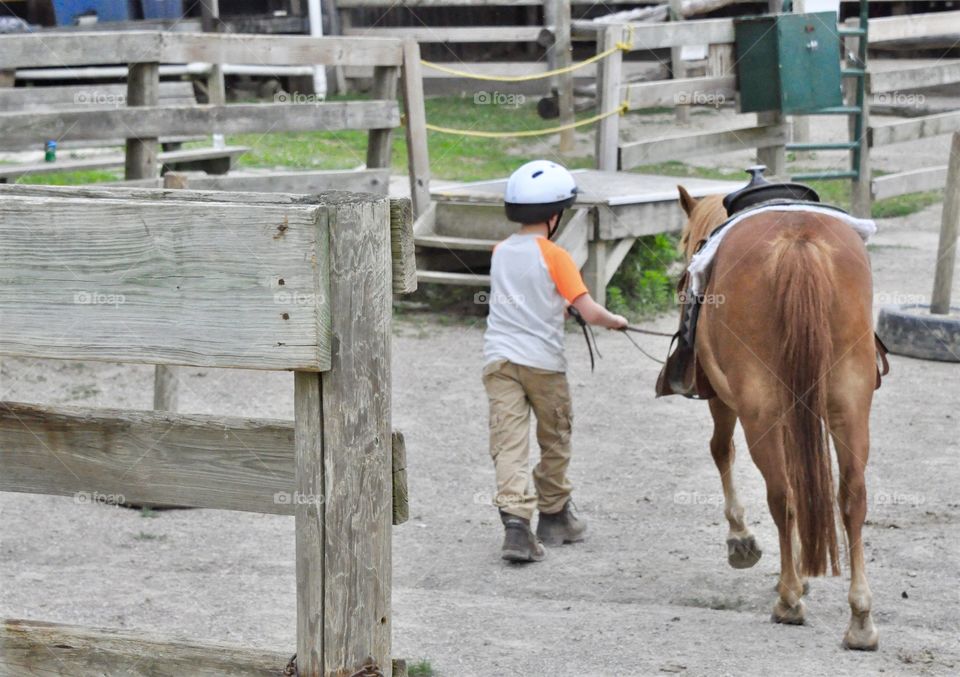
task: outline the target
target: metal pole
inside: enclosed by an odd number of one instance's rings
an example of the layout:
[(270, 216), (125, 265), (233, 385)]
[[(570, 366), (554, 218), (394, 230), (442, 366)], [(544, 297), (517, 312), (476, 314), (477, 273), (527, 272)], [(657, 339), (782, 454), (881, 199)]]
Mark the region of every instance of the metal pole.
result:
[[(323, 35), (321, 2), (318, 0), (307, 0), (309, 27), (311, 37), (322, 37)], [(327, 87), (326, 72), (324, 66), (315, 66), (313, 76), (314, 92), (317, 97), (325, 98), (327, 93)]]

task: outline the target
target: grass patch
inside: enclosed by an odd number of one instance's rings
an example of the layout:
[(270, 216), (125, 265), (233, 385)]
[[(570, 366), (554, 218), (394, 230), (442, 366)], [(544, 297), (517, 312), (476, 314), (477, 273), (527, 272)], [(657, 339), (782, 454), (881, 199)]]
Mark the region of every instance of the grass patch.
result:
[(674, 290), (677, 280), (668, 272), (672, 264), (682, 259), (678, 249), (678, 236), (673, 234), (659, 234), (638, 238), (608, 285), (606, 304), (611, 311), (636, 319), (661, 313), (674, 306)]
[(425, 659), (421, 659), (420, 661), (408, 665), (408, 673), (409, 677), (431, 677), (435, 674), (431, 663)]
[(19, 178), (15, 183), (24, 184), (53, 185), (79, 185), (123, 180), (122, 171), (118, 172), (106, 170), (79, 170), (77, 171), (30, 175)]
[(943, 200), (943, 191), (930, 191), (932, 192), (913, 193), (889, 198), (875, 202), (872, 209), (872, 217), (877, 218), (891, 218), (907, 216), (920, 211)]
[[(247, 146), (251, 150), (239, 158), (238, 167), (328, 170), (353, 168), (365, 163), (367, 135), (365, 131), (348, 131), (253, 134), (231, 135), (227, 140), (228, 144)], [(539, 139), (492, 139), (461, 136), (429, 131), (428, 138), (431, 172), (434, 177), (451, 180), (472, 181), (506, 176), (515, 169), (521, 158), (529, 154)], [(496, 106), (475, 104), (472, 97), (430, 97), (425, 101), (426, 116), (431, 124), (449, 128), (496, 132), (544, 129), (555, 126), (557, 121), (540, 119), (536, 111), (536, 102), (531, 98), (516, 106)], [(396, 130), (392, 153), (392, 166), (395, 173), (404, 173), (407, 167), (406, 144), (402, 130)], [(565, 157), (564, 163), (571, 168), (588, 168), (593, 166), (592, 156)], [(200, 147), (208, 144), (198, 142), (187, 146)], [(590, 117), (586, 111), (579, 118)]]

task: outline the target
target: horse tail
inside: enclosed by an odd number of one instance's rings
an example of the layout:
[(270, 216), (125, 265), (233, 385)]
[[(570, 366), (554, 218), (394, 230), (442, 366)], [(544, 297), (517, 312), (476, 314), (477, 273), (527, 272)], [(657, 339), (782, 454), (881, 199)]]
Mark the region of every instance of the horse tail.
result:
[(839, 575), (837, 531), (834, 510), (834, 489), (827, 426), (828, 372), (832, 363), (833, 346), (830, 319), (830, 311), (834, 298), (832, 249), (812, 228), (789, 228), (774, 244), (775, 280), (782, 334), (782, 358), (780, 376), (786, 389), (785, 459), (787, 476), (792, 491), (796, 522), (802, 553), (800, 564), (801, 572), (810, 576), (824, 575), (829, 561), (832, 574)]

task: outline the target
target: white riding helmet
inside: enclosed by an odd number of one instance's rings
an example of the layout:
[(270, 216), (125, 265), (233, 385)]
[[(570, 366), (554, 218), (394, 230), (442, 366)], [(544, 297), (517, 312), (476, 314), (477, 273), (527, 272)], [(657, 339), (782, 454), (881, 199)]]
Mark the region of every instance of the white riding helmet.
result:
[(561, 165), (547, 160), (536, 160), (524, 164), (511, 175), (506, 186), (505, 197), (506, 216), (511, 221), (526, 224), (543, 222), (572, 205), (576, 198), (577, 188), (573, 175)]

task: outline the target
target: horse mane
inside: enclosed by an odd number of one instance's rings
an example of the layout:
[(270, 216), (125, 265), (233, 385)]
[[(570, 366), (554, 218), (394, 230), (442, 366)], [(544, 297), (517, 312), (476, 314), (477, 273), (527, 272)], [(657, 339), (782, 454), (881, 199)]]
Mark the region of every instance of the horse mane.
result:
[(696, 250), (698, 243), (707, 237), (712, 230), (729, 218), (722, 203), (723, 195), (709, 195), (696, 201), (688, 214), (688, 220), (683, 230), (680, 242), (680, 248), (688, 262)]

